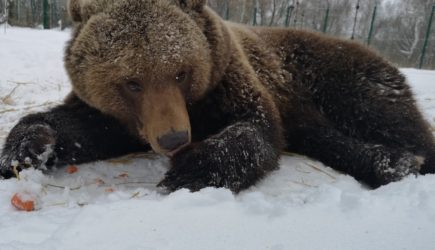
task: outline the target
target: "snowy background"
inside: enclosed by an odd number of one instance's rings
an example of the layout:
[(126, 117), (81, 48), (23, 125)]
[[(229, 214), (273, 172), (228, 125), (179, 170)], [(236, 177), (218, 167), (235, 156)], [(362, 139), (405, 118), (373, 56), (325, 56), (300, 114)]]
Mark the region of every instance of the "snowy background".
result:
[[(208, 188), (194, 194), (184, 190), (167, 195), (154, 187), (159, 181), (168, 167), (167, 159), (147, 154), (124, 157), (120, 159), (78, 166), (79, 171), (71, 175), (64, 169), (59, 169), (47, 177), (34, 170), (23, 171), (22, 180), (0, 180), (0, 249), (223, 249), (418, 249), (435, 249), (435, 175), (412, 177), (371, 191), (350, 177), (336, 172), (320, 163), (301, 156), (282, 156), (280, 170), (274, 172), (253, 188), (235, 196), (229, 190)], [(63, 49), (70, 32), (35, 30), (0, 26), (0, 144), (2, 144), (8, 132), (21, 116), (33, 112), (44, 110), (61, 102), (69, 90), (69, 83), (62, 63)], [(420, 106), (430, 124), (435, 126), (435, 72), (403, 69), (414, 89)], [(34, 212), (19, 212), (9, 202), (15, 192), (27, 192), (36, 197), (38, 210)]]

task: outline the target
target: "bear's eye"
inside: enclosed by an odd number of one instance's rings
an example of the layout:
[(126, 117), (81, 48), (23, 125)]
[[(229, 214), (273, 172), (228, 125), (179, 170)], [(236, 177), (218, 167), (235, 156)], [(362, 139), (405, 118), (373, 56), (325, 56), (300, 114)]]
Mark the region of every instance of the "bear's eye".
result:
[(143, 89), (142, 85), (137, 82), (133, 81), (129, 81), (126, 83), (126, 87), (129, 91), (134, 92), (141, 92)]
[(187, 73), (186, 71), (182, 71), (178, 73), (176, 77), (176, 81), (179, 83), (184, 83), (186, 81), (187, 77)]

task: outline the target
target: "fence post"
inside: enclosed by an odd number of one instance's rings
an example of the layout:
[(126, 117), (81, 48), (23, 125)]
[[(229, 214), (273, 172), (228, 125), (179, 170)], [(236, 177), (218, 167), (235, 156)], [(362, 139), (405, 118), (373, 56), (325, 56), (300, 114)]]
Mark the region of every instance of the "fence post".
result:
[(419, 65), (419, 69), (422, 69), (424, 62), (426, 52), (430, 35), (432, 24), (432, 22), (435, 10), (435, 3), (432, 7), (432, 11), (431, 12), (427, 29), (426, 33), (423, 47), (420, 61)]
[(51, 1), (50, 8), (50, 27), (54, 27), (58, 25), (58, 20), (59, 22), (57, 15), (57, 1)]
[(229, 8), (229, 4), (228, 1), (226, 5), (225, 16), (225, 20), (229, 20), (229, 10), (230, 12)]
[(294, 27), (297, 28), (297, 21), (299, 9), (299, 1), (296, 1), (295, 17), (294, 20)]
[(253, 21), (253, 26), (256, 26), (257, 24), (257, 7), (254, 8)]
[(6, 0), (4, 0), (4, 7), (5, 5), (4, 14), (6, 19), (5, 22), (4, 29), (4, 33), (6, 33), (6, 29), (9, 23), (9, 13), (10, 9), (9, 11), (10, 6), (9, 2)]
[(43, 0), (43, 27), (44, 29), (48, 29), (50, 28), (49, 25), (49, 7), (48, 0)]
[(322, 28), (323, 33), (326, 33), (327, 31), (328, 21), (329, 19), (330, 7), (329, 3), (328, 3), (326, 11), (324, 20), (323, 29)]
[(375, 4), (372, 16), (369, 32), (367, 41), (367, 45), (370, 46), (371, 44), (374, 28), (374, 23), (376, 18), (377, 12), (377, 3), (375, 3)]
[(32, 27), (34, 26), (35, 22), (35, 8), (36, 8), (34, 0), (31, 0), (30, 6), (31, 5), (32, 21)]
[(16, 5), (17, 14), (16, 12), (16, 18), (19, 24), (20, 22), (21, 24), (21, 8), (20, 4), (21, 2), (17, 0), (15, 1)]
[(360, 6), (360, 0), (358, 0), (357, 3), (355, 13), (354, 22), (352, 32), (351, 40), (354, 40), (355, 36), (356, 29), (356, 25), (358, 17), (358, 14)]
[(285, 26), (288, 27), (289, 27), (292, 13), (294, 9), (294, 7), (295, 6), (291, 5), (287, 8), (287, 13), (285, 21)]

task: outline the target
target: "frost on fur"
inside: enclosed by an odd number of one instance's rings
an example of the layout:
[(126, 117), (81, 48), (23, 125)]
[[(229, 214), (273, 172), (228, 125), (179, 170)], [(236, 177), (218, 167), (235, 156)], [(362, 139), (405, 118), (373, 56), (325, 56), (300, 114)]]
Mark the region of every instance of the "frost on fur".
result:
[[(59, 165), (76, 164), (110, 158), (133, 152), (149, 150), (150, 146), (157, 152), (171, 156), (172, 168), (161, 184), (172, 190), (187, 187), (195, 191), (206, 186), (227, 187), (237, 192), (254, 184), (278, 166), (279, 153), (284, 150), (309, 156), (375, 187), (401, 179), (408, 174), (435, 173), (435, 146), (432, 134), (415, 103), (414, 97), (404, 76), (391, 64), (368, 48), (359, 44), (300, 30), (247, 27), (224, 21), (201, 1), (144, 0), (94, 1), (71, 0), (70, 5), (71, 16), (79, 22), (65, 51), (65, 66), (74, 90), (65, 103), (48, 111), (24, 118), (11, 133), (2, 154), (8, 164), (16, 158), (21, 164), (39, 165), (43, 162)], [(41, 129), (42, 135), (23, 140), (21, 135), (35, 124), (48, 124), (55, 132), (55, 146), (47, 148), (44, 140), (53, 138)], [(166, 148), (160, 144), (159, 139), (180, 132), (188, 137), (176, 148)], [(422, 156), (425, 160), (422, 164), (416, 156)], [(11, 167), (2, 165), (3, 172)]]

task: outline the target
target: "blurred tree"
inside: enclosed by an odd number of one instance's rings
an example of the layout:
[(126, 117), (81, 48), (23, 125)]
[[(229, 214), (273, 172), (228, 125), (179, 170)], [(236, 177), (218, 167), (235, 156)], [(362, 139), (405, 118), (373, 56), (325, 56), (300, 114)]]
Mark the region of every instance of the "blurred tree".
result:
[[(348, 0), (208, 0), (208, 5), (226, 20), (252, 25), (255, 19), (257, 25), (270, 26), (288, 26), (292, 28), (312, 30), (344, 38), (349, 38), (353, 35), (355, 40), (366, 44), (371, 27), (374, 7), (378, 5), (376, 18), (373, 24), (372, 37), (370, 46), (380, 51), (391, 60), (402, 66), (410, 66), (415, 67), (418, 63), (421, 54), (430, 13), (435, 0)], [(42, 0), (0, 0), (0, 23), (7, 21), (12, 25), (34, 27), (41, 26), (43, 19)], [(50, 27), (64, 27), (71, 25), (66, 8), (67, 0), (49, 0), (49, 19)], [(425, 62), (428, 67), (435, 68), (435, 34), (432, 34), (429, 40)], [(359, 14), (355, 17), (355, 6), (359, 2)]]

